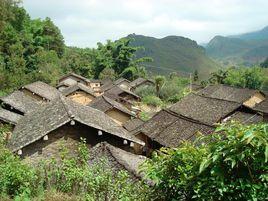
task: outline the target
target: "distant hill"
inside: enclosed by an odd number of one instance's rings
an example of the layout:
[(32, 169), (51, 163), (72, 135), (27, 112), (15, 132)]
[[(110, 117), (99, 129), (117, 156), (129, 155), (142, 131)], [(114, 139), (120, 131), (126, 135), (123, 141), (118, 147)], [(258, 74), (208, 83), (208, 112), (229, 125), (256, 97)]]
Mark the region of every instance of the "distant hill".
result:
[(206, 47), (206, 51), (209, 56), (220, 61), (224, 63), (231, 64), (226, 61), (237, 64), (250, 65), (257, 64), (261, 62), (268, 57), (268, 27), (266, 27), (259, 31), (225, 37), (221, 36), (216, 36), (210, 41)]
[(192, 73), (196, 70), (198, 70), (200, 77), (203, 78), (208, 76), (210, 72), (215, 71), (219, 66), (219, 65), (206, 56), (204, 47), (200, 46), (194, 41), (187, 38), (176, 36), (168, 36), (161, 39), (140, 35), (131, 34), (127, 37), (134, 39), (132, 43), (133, 46), (143, 46), (145, 50), (139, 50), (137, 53), (137, 57), (142, 57), (147, 56), (152, 57), (154, 61), (148, 64), (152, 66), (146, 66), (147, 69), (155, 73), (165, 73), (167, 74), (176, 71), (181, 71), (185, 72)]

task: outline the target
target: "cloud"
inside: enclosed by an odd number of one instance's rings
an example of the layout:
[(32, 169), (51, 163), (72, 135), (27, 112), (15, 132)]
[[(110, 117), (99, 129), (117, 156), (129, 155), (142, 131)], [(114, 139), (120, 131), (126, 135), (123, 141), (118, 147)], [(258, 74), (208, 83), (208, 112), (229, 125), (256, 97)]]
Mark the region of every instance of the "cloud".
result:
[(61, 30), (67, 45), (83, 47), (94, 47), (97, 42), (104, 42), (108, 39), (114, 40), (132, 33), (141, 34), (160, 38), (169, 35), (178, 35), (188, 37), (199, 42), (206, 42), (216, 35), (227, 35), (241, 33), (260, 29), (268, 24), (268, 14), (267, 10), (268, 4), (267, 0), (202, 0), (78, 0), (74, 1), (68, 0), (24, 0), (24, 6), (33, 18), (41, 18), (50, 17)]

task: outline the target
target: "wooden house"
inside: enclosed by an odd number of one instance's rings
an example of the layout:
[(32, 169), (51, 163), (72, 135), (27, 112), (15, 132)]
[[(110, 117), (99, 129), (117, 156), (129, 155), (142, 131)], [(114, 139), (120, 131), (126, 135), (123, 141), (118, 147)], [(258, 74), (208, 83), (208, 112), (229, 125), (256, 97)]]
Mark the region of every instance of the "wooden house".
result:
[(109, 90), (104, 91), (104, 95), (123, 104), (126, 107), (131, 110), (132, 105), (133, 105), (138, 102), (140, 102), (140, 97), (131, 91), (120, 87), (115, 85), (108, 89)]
[(101, 95), (101, 81), (99, 80), (89, 79), (74, 73), (70, 73), (60, 78), (58, 82), (59, 82), (57, 86), (58, 90), (61, 91), (70, 86), (76, 85), (79, 84), (79, 83), (91, 88), (95, 93), (96, 96)]
[(39, 81), (23, 86), (20, 90), (20, 91), (36, 100), (40, 101), (41, 102), (48, 102), (58, 97), (60, 93), (59, 92), (57, 89), (43, 82)]
[(43, 107), (24, 116), (17, 124), (8, 143), (8, 146), (11, 151), (19, 154), (23, 158), (28, 157), (32, 160), (38, 160), (44, 158), (59, 157), (60, 150), (64, 147), (74, 151), (74, 149), (81, 137), (86, 139), (88, 147), (90, 148), (101, 142), (105, 141), (115, 146), (128, 151), (132, 151), (135, 143), (142, 145), (145, 144), (134, 136), (130, 135), (127, 131), (117, 124), (108, 116), (104, 113), (96, 109), (78, 104), (60, 95), (60, 97), (47, 104)]
[(26, 95), (26, 94), (21, 91), (14, 91), (14, 92), (4, 97), (0, 98), (0, 102), (1, 102), (3, 108), (10, 111), (18, 114), (23, 115), (32, 111), (36, 109), (41, 106), (40, 102), (31, 96)]
[(118, 86), (125, 89), (130, 90), (131, 86), (130, 85), (130, 81), (124, 78), (120, 78), (115, 81), (113, 83)]
[(91, 102), (96, 98), (95, 92), (90, 88), (80, 83), (73, 85), (66, 88), (61, 91), (63, 92), (61, 92), (64, 96), (69, 98), (74, 101), (83, 105), (87, 105)]
[(98, 97), (87, 106), (89, 106), (99, 110), (105, 113), (110, 117), (117, 123), (120, 125), (122, 125), (128, 121), (132, 118), (135, 118), (135, 114), (134, 114), (130, 111), (124, 106), (118, 102), (107, 97), (103, 95)]
[(154, 82), (148, 79), (141, 78), (137, 78), (137, 79), (129, 83), (130, 87), (131, 92), (132, 91), (136, 89), (137, 88), (141, 87), (154, 86)]
[(146, 146), (141, 149), (136, 144), (135, 149), (138, 153), (144, 152), (149, 155), (152, 149), (157, 149), (162, 146), (175, 147), (179, 145), (179, 143), (185, 140), (194, 140), (197, 133), (200, 132), (204, 134), (209, 134), (213, 132), (218, 123), (226, 122), (231, 120), (238, 121), (245, 124), (256, 123), (262, 122), (263, 120), (262, 116), (257, 113), (253, 110), (247, 108), (241, 103), (213, 98), (206, 97), (196, 94), (190, 94), (167, 109), (159, 112), (148, 121), (132, 132), (137, 137), (145, 142)]

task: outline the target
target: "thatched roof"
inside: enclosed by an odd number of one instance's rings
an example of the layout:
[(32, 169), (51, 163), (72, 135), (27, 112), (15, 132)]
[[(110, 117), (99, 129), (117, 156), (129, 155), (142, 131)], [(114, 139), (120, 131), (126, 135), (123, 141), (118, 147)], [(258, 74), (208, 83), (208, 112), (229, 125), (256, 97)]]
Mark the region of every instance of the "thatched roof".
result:
[(37, 100), (36, 100), (20, 91), (16, 91), (0, 99), (3, 104), (7, 105), (24, 114), (32, 111), (39, 107), (40, 105)]
[(135, 114), (134, 114), (130, 111), (124, 106), (120, 103), (116, 102), (118, 101), (113, 100), (110, 98), (103, 95), (102, 95), (93, 100), (88, 106), (92, 107), (103, 112), (107, 112), (107, 111), (115, 108), (116, 109), (122, 112), (132, 116), (135, 117)]
[(175, 147), (179, 145), (182, 141), (195, 139), (197, 133), (200, 132), (203, 134), (208, 134), (214, 132), (214, 127), (209, 126), (201, 123), (178, 115), (167, 110), (161, 110), (149, 120), (142, 125), (135, 134), (142, 132), (153, 140), (164, 146), (171, 147)]
[(140, 78), (138, 78), (136, 79), (130, 83), (130, 86), (133, 88), (135, 88), (145, 83), (155, 84), (154, 83), (154, 82), (148, 79)]
[(77, 91), (82, 91), (86, 93), (95, 97), (94, 91), (89, 87), (85, 86), (84, 84), (79, 83), (68, 87), (64, 89), (63, 89), (61, 93), (65, 96), (67, 96)]
[(123, 127), (130, 132), (133, 131), (139, 127), (144, 123), (144, 121), (138, 118), (135, 118), (131, 119), (124, 123)]
[(26, 85), (23, 87), (21, 88), (24, 88), (32, 92), (33, 93), (37, 94), (39, 96), (48, 100), (52, 100), (58, 97), (59, 95), (59, 91), (55, 88), (43, 82), (39, 81)]
[(263, 122), (263, 117), (260, 115), (256, 113), (255, 114), (243, 112), (238, 111), (236, 112), (230, 116), (226, 118), (226, 121), (235, 121), (239, 122), (243, 124), (251, 124)]
[(253, 109), (262, 113), (267, 114), (268, 114), (268, 96), (266, 96), (266, 99), (260, 103), (256, 105)]
[(103, 142), (96, 145), (90, 149), (90, 156), (89, 163), (91, 164), (95, 164), (100, 162), (103, 158), (106, 159), (105, 168), (106, 168), (113, 171), (117, 173), (122, 170), (129, 172), (132, 176), (140, 178), (142, 176), (139, 172), (139, 167), (146, 159), (146, 157), (144, 156), (133, 154), (131, 153), (115, 147), (111, 145), (106, 142)]
[(128, 133), (127, 131), (113, 121), (109, 116), (102, 112), (93, 108), (81, 105), (72, 101), (67, 98), (60, 96), (59, 98), (49, 103), (44, 107), (41, 108), (37, 111), (28, 114), (20, 120), (15, 128), (10, 141), (9, 146), (12, 151), (15, 151), (24, 147), (40, 139), (54, 130), (64, 125), (72, 120), (76, 121), (80, 123), (96, 129), (101, 130), (112, 135), (134, 142), (138, 143), (143, 145), (144, 143)]
[(241, 88), (223, 85), (212, 85), (206, 87), (202, 90), (199, 91), (198, 94), (208, 97), (220, 99), (229, 101), (233, 101), (238, 103), (242, 103), (249, 99), (250, 98), (259, 91), (257, 90), (245, 88)]
[(23, 118), (23, 116), (13, 112), (11, 112), (2, 108), (0, 108), (0, 121), (14, 125), (16, 125), (18, 121), (19, 121), (22, 116)]
[(212, 125), (219, 122), (228, 115), (234, 112), (239, 108), (240, 108), (242, 104), (234, 102), (217, 99), (205, 97), (195, 94), (192, 93), (185, 97), (181, 100), (170, 107), (169, 109), (174, 112), (178, 114), (194, 120), (196, 120), (209, 125)]

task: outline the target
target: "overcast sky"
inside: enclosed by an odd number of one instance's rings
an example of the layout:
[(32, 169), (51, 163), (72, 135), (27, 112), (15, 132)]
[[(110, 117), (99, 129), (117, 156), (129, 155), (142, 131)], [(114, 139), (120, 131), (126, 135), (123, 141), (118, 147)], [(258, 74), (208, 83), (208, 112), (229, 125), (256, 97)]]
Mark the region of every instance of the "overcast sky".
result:
[(207, 42), (216, 35), (227, 35), (247, 32), (260, 29), (268, 25), (268, 0), (24, 0), (24, 6), (33, 18), (41, 18), (50, 17), (61, 30), (67, 45), (83, 47), (95, 47), (97, 42), (104, 42), (108, 39), (114, 40), (132, 33), (147, 35), (159, 38), (171, 35), (175, 35), (188, 37), (200, 43)]

